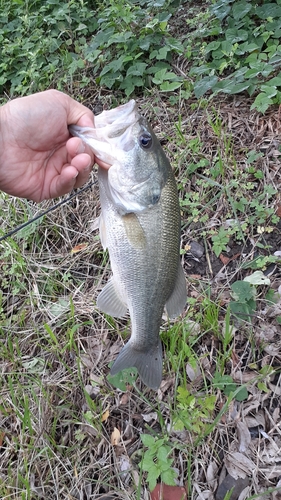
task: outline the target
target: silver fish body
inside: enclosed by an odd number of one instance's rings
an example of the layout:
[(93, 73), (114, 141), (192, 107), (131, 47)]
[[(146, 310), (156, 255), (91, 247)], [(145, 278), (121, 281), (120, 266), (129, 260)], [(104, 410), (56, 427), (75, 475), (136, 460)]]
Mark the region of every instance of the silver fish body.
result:
[[(169, 161), (148, 122), (138, 114), (134, 101), (116, 109), (120, 115), (120, 108), (131, 105), (134, 117), (130, 113), (131, 121), (123, 115), (123, 130), (121, 108), (121, 124), (114, 130), (114, 118), (110, 125), (112, 128), (111, 135), (118, 139), (118, 132), (123, 138), (123, 142), (117, 142), (117, 151), (113, 152), (113, 165), (108, 171), (99, 167), (98, 174), (102, 212), (100, 222), (100, 236), (104, 248), (108, 248), (113, 275), (97, 298), (97, 305), (101, 310), (114, 317), (124, 317), (129, 309), (132, 332), (129, 342), (124, 346), (110, 370), (113, 375), (125, 368), (136, 367), (141, 378), (146, 385), (156, 390), (160, 385), (162, 378), (162, 348), (159, 333), (164, 307), (170, 317), (175, 317), (181, 313), (186, 302), (186, 284), (179, 257), (180, 241), (180, 213), (176, 182)], [(71, 129), (72, 133), (81, 137), (91, 145), (91, 139), (86, 140), (82, 133)], [(97, 153), (98, 145), (92, 143), (93, 148)], [(100, 128), (100, 138), (103, 132)], [(127, 136), (124, 142), (124, 132)], [(116, 155), (118, 164), (116, 170)]]

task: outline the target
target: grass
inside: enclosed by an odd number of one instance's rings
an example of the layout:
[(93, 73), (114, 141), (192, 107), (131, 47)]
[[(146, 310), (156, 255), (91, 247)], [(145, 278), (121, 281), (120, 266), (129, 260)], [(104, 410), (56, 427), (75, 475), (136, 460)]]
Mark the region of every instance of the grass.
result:
[[(277, 498), (276, 488), (280, 488), (280, 434), (278, 425), (280, 418), (280, 257), (281, 235), (280, 212), (280, 150), (279, 145), (280, 118), (276, 107), (263, 116), (251, 108), (252, 100), (242, 96), (195, 100), (189, 92), (180, 90), (172, 95), (154, 89), (138, 94), (140, 109), (150, 120), (174, 168), (177, 179), (182, 216), (182, 240), (181, 257), (187, 278), (188, 300), (183, 316), (171, 322), (164, 319), (161, 331), (165, 354), (163, 382), (157, 394), (143, 386), (131, 369), (122, 377), (108, 378), (109, 366), (130, 334), (130, 324), (101, 314), (95, 304), (95, 299), (110, 274), (109, 265), (93, 226), (99, 214), (99, 194), (95, 186), (0, 244), (0, 498), (9, 500), (114, 498), (130, 500), (147, 500), (155, 481), (160, 479), (185, 486), (191, 499), (212, 498), (227, 472), (240, 477), (239, 460), (246, 459), (246, 475), (250, 478), (246, 498)], [(91, 108), (118, 105), (121, 94), (99, 88), (89, 76), (80, 83), (65, 74), (59, 76), (62, 88)], [(0, 193), (1, 233), (7, 232), (54, 204), (53, 200), (37, 205)], [(66, 32), (63, 32), (64, 61), (68, 61)], [(173, 65), (183, 67), (179, 58)], [(59, 14), (65, 19), (65, 6)], [(247, 441), (247, 428), (253, 439)], [(23, 91), (30, 92), (28, 81)], [(169, 457), (169, 472), (164, 457)], [(55, 30), (49, 37), (58, 37)]]

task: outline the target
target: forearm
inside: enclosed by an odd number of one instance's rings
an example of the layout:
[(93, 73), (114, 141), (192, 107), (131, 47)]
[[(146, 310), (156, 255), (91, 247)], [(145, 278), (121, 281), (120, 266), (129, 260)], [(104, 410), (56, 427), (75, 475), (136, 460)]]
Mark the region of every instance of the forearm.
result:
[(0, 107), (0, 190), (4, 190), (4, 174), (5, 168), (7, 168), (5, 165), (5, 130), (7, 130), (6, 110), (7, 104), (5, 104)]

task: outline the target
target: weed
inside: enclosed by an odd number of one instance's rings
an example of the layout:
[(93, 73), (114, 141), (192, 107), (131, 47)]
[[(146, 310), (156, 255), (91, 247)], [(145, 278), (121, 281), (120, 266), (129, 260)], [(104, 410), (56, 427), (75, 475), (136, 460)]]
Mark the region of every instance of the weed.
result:
[(227, 249), (226, 247), (230, 237), (229, 231), (228, 231), (222, 227), (221, 227), (217, 233), (212, 236), (213, 248), (214, 254), (218, 257), (221, 253), (222, 251), (226, 251)]
[(170, 446), (166, 437), (160, 439), (147, 434), (142, 434), (141, 439), (143, 444), (147, 449), (144, 453), (141, 463), (141, 469), (147, 473), (147, 481), (151, 492), (155, 488), (158, 477), (164, 483), (170, 485), (175, 485), (176, 472), (172, 469), (173, 458), (168, 458), (172, 451), (172, 447)]
[[(209, 18), (209, 22), (204, 29), (196, 28), (193, 33), (194, 44), (192, 53), (193, 65), (191, 73), (197, 77), (194, 87), (194, 91), (197, 98), (202, 96), (211, 89), (214, 93), (223, 92), (230, 95), (247, 91), (251, 97), (256, 91), (258, 94), (253, 103), (252, 108), (264, 113), (272, 103), (281, 104), (281, 74), (276, 74), (276, 70), (280, 69), (281, 54), (279, 17), (281, 13), (280, 4), (266, 2), (260, 5), (242, 0), (238, 2), (234, 2), (227, 0), (219, 0), (210, 7), (208, 14), (215, 17)], [(203, 43), (197, 42), (203, 38)]]

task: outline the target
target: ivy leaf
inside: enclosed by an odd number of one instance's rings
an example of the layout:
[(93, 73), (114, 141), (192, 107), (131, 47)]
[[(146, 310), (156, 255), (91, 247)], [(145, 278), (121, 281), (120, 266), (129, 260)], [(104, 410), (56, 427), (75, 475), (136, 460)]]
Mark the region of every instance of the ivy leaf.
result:
[(129, 67), (126, 74), (128, 76), (132, 75), (139, 76), (143, 76), (144, 73), (147, 66), (147, 64), (146, 63), (138, 62)]
[(194, 91), (196, 98), (200, 98), (201, 97), (209, 90), (215, 85), (218, 80), (218, 77), (213, 75), (214, 76), (208, 76), (204, 77), (196, 82), (194, 86)]
[(276, 3), (265, 3), (265, 4), (256, 8), (256, 15), (260, 18), (265, 20), (269, 18), (269, 17), (276, 18), (280, 18), (281, 16), (281, 6)]
[(216, 16), (219, 20), (223, 20), (229, 13), (231, 9), (230, 5), (226, 4), (225, 0), (220, 0), (214, 4), (210, 7), (210, 12)]
[(248, 32), (245, 30), (233, 28), (230, 28), (226, 30), (225, 33), (226, 40), (230, 41), (233, 44), (240, 41), (244, 41), (248, 40)]
[(273, 100), (267, 96), (268, 95), (263, 92), (261, 92), (255, 99), (252, 105), (251, 104), (251, 109), (258, 109), (256, 110), (262, 113), (265, 113), (268, 108), (272, 103), (273, 105)]
[(231, 94), (234, 94), (239, 93), (249, 88), (250, 84), (250, 81), (245, 81), (243, 82), (242, 82), (235, 84), (230, 87), (231, 89)]
[(164, 81), (160, 86), (160, 90), (165, 91), (173, 91), (180, 87), (182, 84), (182, 82), (180, 81), (176, 82), (172, 82)]
[(261, 91), (265, 93), (268, 98), (274, 97), (277, 93), (277, 90), (275, 86), (271, 86), (266, 84), (265, 85), (261, 85)]
[(213, 41), (209, 43), (204, 49), (205, 54), (209, 54), (208, 53), (216, 50), (220, 47), (221, 43), (220, 41)]
[(243, 1), (234, 2), (234, 3), (232, 7), (232, 14), (235, 20), (239, 20), (246, 16), (251, 10), (253, 6), (252, 4), (244, 1)]

